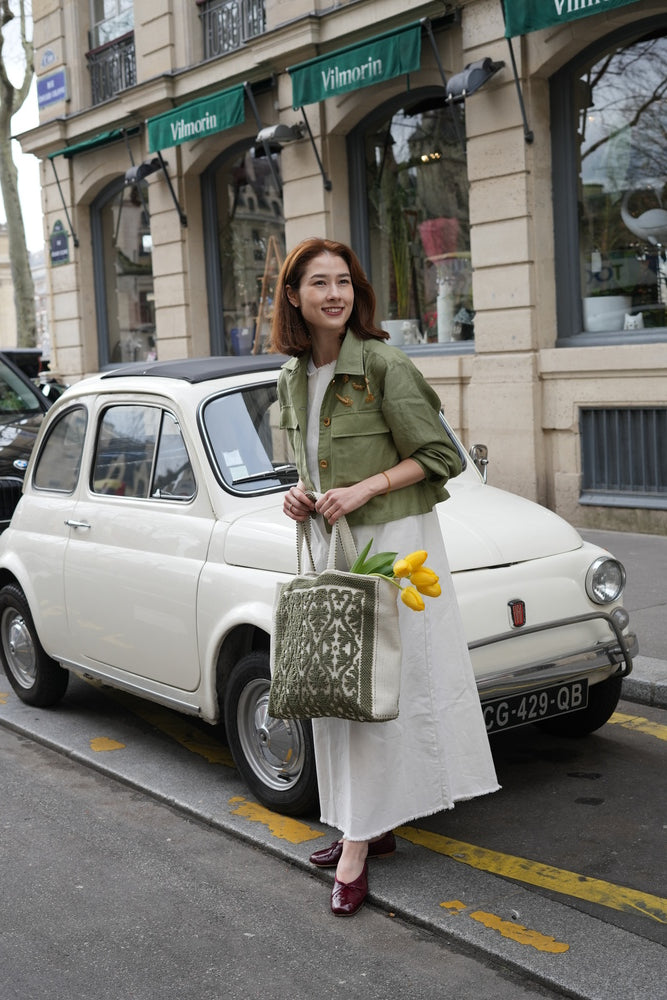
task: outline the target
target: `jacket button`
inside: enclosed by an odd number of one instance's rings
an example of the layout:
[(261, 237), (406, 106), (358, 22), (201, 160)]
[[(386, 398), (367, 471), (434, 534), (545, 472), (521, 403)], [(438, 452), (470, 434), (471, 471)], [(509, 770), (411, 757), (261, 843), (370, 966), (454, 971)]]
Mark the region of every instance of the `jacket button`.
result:
[(329, 417), (324, 417), (323, 420), (323, 424), (325, 427), (329, 427), (331, 423), (331, 418)]
[(319, 462), (320, 468), (324, 469), (328, 468), (328, 461), (324, 459)]

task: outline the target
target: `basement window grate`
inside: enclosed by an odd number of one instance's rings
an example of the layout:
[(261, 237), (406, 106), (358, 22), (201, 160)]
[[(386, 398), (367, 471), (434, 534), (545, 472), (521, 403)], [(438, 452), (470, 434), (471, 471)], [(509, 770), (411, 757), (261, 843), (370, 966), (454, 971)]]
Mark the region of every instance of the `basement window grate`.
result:
[(653, 508), (667, 508), (667, 407), (645, 408), (629, 408), (581, 408), (580, 415), (582, 478), (580, 503), (591, 505)]

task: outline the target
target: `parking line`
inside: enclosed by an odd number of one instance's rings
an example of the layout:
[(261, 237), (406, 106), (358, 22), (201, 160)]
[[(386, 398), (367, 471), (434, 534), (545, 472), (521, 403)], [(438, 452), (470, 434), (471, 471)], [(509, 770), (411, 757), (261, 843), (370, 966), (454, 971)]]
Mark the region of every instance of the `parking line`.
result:
[(625, 728), (643, 733), (667, 742), (667, 726), (652, 721), (640, 716), (615, 712), (608, 721), (608, 724), (618, 724)]
[(647, 917), (661, 923), (667, 923), (667, 899), (530, 860), (482, 848), (410, 826), (396, 828), (396, 834), (414, 844), (451, 858), (456, 861), (477, 869), (499, 875), (510, 879), (550, 890), (557, 893), (584, 900), (623, 912)]
[[(197, 754), (213, 764), (221, 764), (235, 769), (234, 761), (229, 750), (214, 737), (209, 737), (204, 731), (193, 727), (186, 716), (180, 716), (168, 709), (154, 703), (140, 699), (127, 693), (104, 686), (102, 693), (151, 725), (159, 731), (173, 739), (189, 751)], [(87, 681), (101, 691), (101, 682)]]

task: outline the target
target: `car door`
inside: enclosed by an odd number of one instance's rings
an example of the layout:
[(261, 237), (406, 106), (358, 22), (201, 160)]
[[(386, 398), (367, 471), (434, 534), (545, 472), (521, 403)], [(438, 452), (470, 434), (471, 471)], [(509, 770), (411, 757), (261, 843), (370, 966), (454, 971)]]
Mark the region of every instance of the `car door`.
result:
[(200, 677), (196, 623), (197, 589), (213, 525), (213, 516), (202, 478), (188, 451), (176, 415), (165, 406), (112, 400), (98, 410), (95, 444), (87, 486), (82, 488), (70, 521), (70, 536), (65, 556), (65, 594), (72, 645), (92, 667), (115, 676), (133, 674), (140, 687), (142, 678), (188, 692), (198, 689)]

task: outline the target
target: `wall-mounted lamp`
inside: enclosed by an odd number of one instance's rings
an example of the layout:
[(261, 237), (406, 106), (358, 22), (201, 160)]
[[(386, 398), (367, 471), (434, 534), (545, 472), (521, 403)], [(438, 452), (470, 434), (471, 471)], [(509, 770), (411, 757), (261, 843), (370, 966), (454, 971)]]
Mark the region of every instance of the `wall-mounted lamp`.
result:
[(261, 129), (258, 134), (256, 140), (257, 144), (263, 144), (267, 142), (280, 144), (301, 139), (304, 135), (304, 126), (300, 123), (289, 125), (278, 123), (278, 124), (267, 126)]
[(137, 184), (143, 180), (148, 176), (162, 169), (162, 165), (161, 161), (157, 156), (152, 159), (144, 161), (140, 164), (131, 166), (125, 173), (125, 185)]
[(487, 57), (467, 65), (463, 71), (450, 77), (446, 85), (447, 101), (451, 103), (458, 103), (462, 102), (482, 87), (501, 69), (506, 65), (503, 61), (494, 62), (491, 58)]
[(304, 138), (307, 131), (322, 177), (325, 189), (331, 190), (331, 182), (326, 174), (303, 107), (299, 108), (305, 121), (289, 125), (280, 123), (261, 128), (256, 138), (255, 155), (262, 155), (262, 150), (266, 156), (273, 152), (278, 152), (283, 144)]

